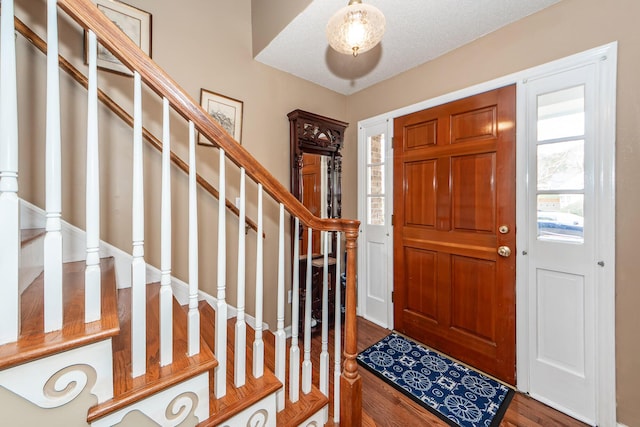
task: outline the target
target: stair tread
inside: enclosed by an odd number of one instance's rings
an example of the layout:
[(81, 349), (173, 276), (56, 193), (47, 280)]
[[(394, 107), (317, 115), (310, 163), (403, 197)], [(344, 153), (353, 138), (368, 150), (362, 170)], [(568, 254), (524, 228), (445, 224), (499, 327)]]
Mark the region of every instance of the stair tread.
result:
[[(244, 386), (236, 388), (234, 384), (234, 358), (235, 324), (236, 318), (227, 320), (227, 393), (222, 399), (217, 399), (212, 395), (210, 399), (210, 417), (198, 425), (203, 426), (213, 426), (221, 423), (273, 393), (282, 387), (281, 383), (270, 370), (265, 369), (264, 375), (260, 378), (255, 378), (252, 374), (252, 346), (254, 338), (254, 329), (247, 325), (247, 335), (246, 381)], [(202, 314), (201, 323), (201, 333), (207, 343), (214, 343), (215, 310), (205, 301), (200, 301), (200, 309)]]
[[(276, 425), (281, 426), (297, 426), (324, 407), (326, 405), (330, 404), (329, 398), (322, 393), (319, 388), (319, 379), (314, 367), (313, 379), (310, 392), (306, 394), (300, 389), (298, 402), (292, 403), (289, 399), (289, 384), (286, 385), (285, 404), (284, 410), (278, 413)], [(275, 365), (275, 337), (269, 330), (264, 335), (266, 366), (269, 369), (274, 369)], [(286, 346), (287, 364), (286, 362), (286, 377), (288, 380), (290, 373), (289, 357), (291, 344), (291, 339), (288, 338)], [(312, 352), (312, 362), (315, 367), (319, 366), (319, 352)], [(302, 379), (302, 366), (301, 370), (299, 378)], [(332, 387), (332, 380), (330, 375), (330, 387)]]
[(90, 422), (147, 397), (169, 387), (207, 371), (212, 371), (218, 364), (212, 352), (201, 337), (200, 354), (188, 357), (187, 315), (174, 298), (173, 300), (173, 363), (163, 367), (159, 366), (159, 299), (160, 283), (146, 285), (147, 297), (146, 325), (147, 329), (147, 373), (132, 379), (131, 344), (131, 288), (118, 290), (118, 302), (121, 332), (113, 341), (114, 389), (114, 398), (108, 401), (90, 408), (87, 419)]
[(101, 293), (102, 315), (100, 320), (89, 323), (84, 323), (84, 277), (85, 261), (63, 263), (63, 328), (58, 331), (44, 333), (44, 272), (22, 293), (20, 304), (21, 330), (18, 341), (0, 346), (0, 369), (4, 369), (74, 348), (103, 340), (117, 335), (119, 331), (116, 298), (115, 262), (113, 258), (101, 259)]
[[(233, 416), (281, 388), (283, 384), (274, 376), (275, 350), (275, 336), (269, 331), (264, 331), (263, 335), (265, 354), (265, 369), (263, 377), (259, 379), (254, 378), (252, 374), (253, 352), (252, 347), (255, 336), (255, 330), (248, 325), (246, 329), (247, 333), (246, 385), (240, 388), (234, 387), (234, 366), (233, 362), (235, 335), (235, 326), (236, 318), (227, 320), (227, 365), (228, 369), (227, 384), (227, 395), (220, 400), (212, 396), (210, 400), (210, 418), (202, 422), (199, 426), (212, 426), (219, 425)], [(300, 393), (299, 401), (294, 404), (290, 402), (287, 394), (285, 398), (285, 409), (277, 414), (277, 425), (288, 426), (297, 426), (328, 404), (328, 399), (314, 384), (309, 394)], [(207, 303), (201, 300), (200, 305), (203, 316), (201, 324), (202, 333), (207, 343), (213, 343), (214, 338), (213, 334), (215, 317), (215, 310)]]
[(277, 420), (276, 425), (281, 426), (298, 426), (305, 420), (317, 412), (330, 402), (328, 399), (319, 389), (312, 385), (311, 391), (307, 394), (300, 392), (299, 400), (295, 403), (293, 403), (288, 400), (288, 396), (285, 397), (285, 409), (277, 414)]
[(21, 242), (21, 246), (23, 247), (45, 234), (46, 230), (42, 228), (35, 228), (33, 229), (21, 229), (20, 232)]

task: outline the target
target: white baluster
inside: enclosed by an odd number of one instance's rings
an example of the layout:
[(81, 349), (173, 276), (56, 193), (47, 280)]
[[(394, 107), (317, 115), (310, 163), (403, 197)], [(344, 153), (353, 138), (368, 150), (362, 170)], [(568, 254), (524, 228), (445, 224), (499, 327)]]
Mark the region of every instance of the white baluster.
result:
[(134, 115), (133, 138), (132, 213), (132, 237), (133, 243), (131, 272), (132, 288), (131, 329), (132, 357), (132, 374), (134, 378), (146, 372), (146, 264), (144, 258), (144, 186), (143, 175), (142, 98), (142, 88), (141, 77), (138, 72), (134, 72)]
[(226, 292), (226, 209), (225, 202), (226, 198), (225, 191), (225, 150), (219, 149), (219, 196), (218, 203), (219, 207), (218, 214), (218, 249), (217, 294), (217, 300), (215, 328), (215, 353), (219, 364), (215, 369), (215, 396), (220, 399), (226, 395), (227, 347), (227, 315)]
[[(325, 396), (329, 397), (329, 364), (328, 341), (328, 336), (329, 332), (328, 328), (329, 312), (328, 302), (329, 298), (328, 289), (328, 252), (329, 232), (322, 232), (323, 249), (323, 276), (322, 299), (322, 319), (321, 324), (322, 328), (321, 343), (320, 366), (320, 371), (319, 386), (320, 390)], [(324, 418), (325, 424), (328, 420), (328, 407), (324, 409)]]
[(189, 301), (188, 324), (188, 354), (192, 356), (200, 352), (200, 318), (198, 306), (199, 273), (198, 234), (197, 195), (196, 172), (195, 137), (195, 125), (190, 120), (189, 125)]
[(258, 184), (258, 204), (257, 215), (258, 219), (257, 234), (256, 269), (255, 312), (255, 336), (253, 346), (253, 375), (256, 379), (262, 377), (264, 372), (264, 355), (263, 328), (263, 237), (263, 218), (262, 214), (263, 208), (263, 189), (262, 184)]
[(100, 318), (100, 282), (101, 278), (99, 252), (100, 234), (100, 202), (99, 163), (98, 118), (98, 101), (97, 62), (97, 38), (93, 32), (89, 30), (89, 60), (88, 83), (87, 153), (86, 170), (86, 257), (85, 280), (85, 317), (87, 321), (91, 319), (95, 320)]
[(296, 217), (294, 223), (294, 237), (293, 260), (292, 295), (292, 335), (289, 360), (290, 364), (289, 389), (289, 400), (294, 403), (299, 400), (300, 380), (300, 351), (298, 338), (299, 330), (299, 261), (300, 257), (299, 250), (299, 218)]
[(2, 281), (0, 292), (0, 345), (17, 340), (19, 332), (19, 283), (18, 279), (19, 269), (20, 235), (18, 187), (18, 124), (17, 109), (16, 56), (14, 26), (14, 0), (3, 0), (0, 18), (0, 180), (0, 275)]
[[(46, 207), (46, 234), (44, 240), (44, 281), (45, 315), (45, 331), (48, 332), (61, 329), (63, 317), (62, 298), (62, 245), (61, 222), (61, 151), (60, 118), (59, 70), (58, 61), (58, 40), (57, 7), (55, 0), (47, 0), (47, 38), (48, 42), (47, 65), (46, 129), (45, 169)], [(93, 320), (86, 309), (85, 317), (87, 322)]]
[(171, 167), (170, 154), (170, 108), (168, 98), (163, 98), (163, 146), (162, 150), (161, 221), (161, 283), (159, 299), (160, 307), (160, 365), (165, 366), (172, 363), (173, 357), (173, 296), (171, 286), (171, 255), (172, 243), (171, 234), (172, 230), (171, 209), (171, 184), (170, 171)]
[(326, 396), (328, 396), (329, 370), (328, 337), (328, 321), (329, 317), (328, 300), (328, 250), (329, 232), (322, 232), (324, 237), (323, 242), (324, 251), (323, 274), (322, 301), (322, 330), (321, 343), (320, 366), (320, 382), (319, 380), (320, 391)]
[(335, 254), (336, 258), (335, 273), (335, 285), (334, 289), (335, 295), (334, 348), (334, 423), (339, 425), (340, 417), (340, 390), (341, 368), (341, 281), (341, 234), (336, 231), (336, 249)]
[(246, 333), (245, 310), (245, 238), (246, 234), (245, 229), (245, 217), (246, 213), (245, 202), (245, 169), (241, 167), (240, 188), (240, 196), (238, 234), (238, 259), (237, 282), (237, 317), (235, 327), (235, 332), (234, 371), (235, 375), (234, 382), (236, 387), (240, 387), (245, 384), (246, 370)]
[[(285, 276), (284, 245), (284, 205), (280, 202), (279, 227), (278, 261), (277, 296), (277, 329), (275, 335), (275, 374), (282, 384), (285, 384), (286, 366), (286, 334), (284, 330), (285, 312)], [(285, 400), (284, 391), (284, 387), (276, 392), (276, 400), (277, 410), (280, 411), (284, 409)]]
[(311, 327), (312, 315), (311, 311), (312, 307), (312, 288), (311, 284), (312, 274), (312, 247), (313, 231), (311, 227), (308, 227), (307, 256), (305, 298), (304, 344), (304, 358), (302, 368), (302, 389), (303, 393), (308, 394), (311, 390), (312, 375), (311, 348)]

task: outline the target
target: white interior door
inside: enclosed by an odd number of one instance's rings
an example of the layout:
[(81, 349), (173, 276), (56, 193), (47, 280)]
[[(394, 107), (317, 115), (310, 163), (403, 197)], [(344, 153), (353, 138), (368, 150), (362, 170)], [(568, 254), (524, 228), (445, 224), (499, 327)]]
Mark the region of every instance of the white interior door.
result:
[(527, 116), (528, 184), (528, 244), (526, 250), (528, 262), (529, 332), (529, 391), (532, 396), (594, 426), (597, 417), (596, 348), (596, 284), (598, 264), (596, 247), (597, 233), (596, 185), (598, 176), (595, 156), (598, 139), (597, 70), (596, 64), (589, 64), (579, 68), (531, 80), (525, 84)]
[(359, 245), (358, 292), (359, 315), (385, 328), (392, 328), (392, 303), (391, 299), (392, 289), (392, 227), (391, 223), (392, 201), (391, 197), (392, 183), (392, 153), (391, 140), (389, 136), (388, 120), (359, 128), (359, 218), (361, 222), (361, 237)]

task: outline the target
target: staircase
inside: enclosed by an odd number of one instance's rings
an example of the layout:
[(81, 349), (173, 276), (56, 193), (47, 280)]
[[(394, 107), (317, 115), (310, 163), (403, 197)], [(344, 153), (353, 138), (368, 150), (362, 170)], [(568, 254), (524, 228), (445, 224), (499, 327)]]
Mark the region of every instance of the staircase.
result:
[[(3, 0), (0, 18), (0, 287), (0, 390), (3, 419), (13, 425), (172, 426), (278, 426), (361, 425), (361, 384), (356, 362), (356, 245), (359, 223), (352, 220), (316, 218), (307, 209), (100, 11), (90, 0), (47, 0), (47, 44), (15, 17), (13, 0)], [(310, 279), (298, 284), (298, 263), (294, 262), (292, 273), (284, 260), (296, 258), (285, 252), (285, 233), (294, 222), (293, 252), (298, 253), (299, 231), (308, 232), (310, 245), (313, 230), (336, 234), (338, 246), (344, 236), (346, 256), (346, 312), (342, 330), (340, 292), (336, 292), (335, 313), (328, 313), (328, 302), (325, 296), (323, 318), (335, 316), (335, 354), (329, 354), (329, 322), (324, 321), (320, 348), (312, 347), (310, 307), (305, 310), (304, 334), (297, 330), (300, 285), (310, 294)], [(37, 102), (20, 94), (17, 85), (16, 29), (47, 55), (45, 207), (43, 211), (18, 198), (19, 102)], [(107, 244), (100, 236), (100, 203), (109, 203), (99, 184), (99, 102), (133, 128), (131, 248), (130, 253)], [(61, 134), (59, 81), (61, 68), (87, 89), (85, 227), (80, 231), (62, 220)], [(161, 217), (160, 266), (154, 267), (146, 261), (143, 157), (145, 139), (162, 153), (161, 210), (152, 214)], [(217, 282), (215, 295), (208, 295), (199, 288), (198, 194), (218, 198)], [(188, 284), (172, 276), (172, 163), (188, 174), (188, 210)], [(133, 73), (133, 115), (99, 89), (96, 57), (98, 40)], [(65, 13), (88, 33), (88, 78), (58, 54), (58, 14)], [(196, 173), (195, 148), (196, 130), (214, 144), (219, 156), (218, 190)], [(143, 126), (142, 94), (145, 86), (162, 99), (162, 139), (157, 138)], [(265, 197), (278, 206), (278, 218), (277, 253), (265, 253), (263, 206)], [(189, 158), (187, 163), (171, 151), (170, 115), (184, 119), (189, 131)], [(237, 284), (227, 281), (227, 216), (238, 219)], [(237, 208), (226, 199), (227, 167), (238, 167), (240, 202)], [(246, 179), (257, 184), (257, 222), (246, 218)], [(247, 289), (245, 277), (248, 263), (255, 265), (255, 307), (245, 307)], [(291, 333), (288, 339), (285, 327), (285, 276), (292, 280)], [(266, 306), (278, 307), (274, 330), (264, 323), (263, 312)], [(264, 262), (278, 264), (277, 282), (264, 279)], [(256, 254), (246, 252), (246, 238), (255, 239)], [(231, 286), (237, 298), (234, 307), (225, 300)], [(245, 227), (257, 231), (246, 236)]]

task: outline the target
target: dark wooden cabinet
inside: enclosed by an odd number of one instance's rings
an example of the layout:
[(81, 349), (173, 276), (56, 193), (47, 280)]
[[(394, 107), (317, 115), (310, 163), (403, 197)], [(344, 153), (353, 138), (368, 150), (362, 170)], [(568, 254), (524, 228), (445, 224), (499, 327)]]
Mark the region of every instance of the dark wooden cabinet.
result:
[[(312, 259), (311, 286), (311, 300), (312, 334), (320, 330), (322, 322), (322, 301), (324, 269), (324, 257), (320, 255)], [(333, 325), (335, 321), (336, 258), (328, 257), (328, 320), (329, 325)], [(300, 260), (300, 271), (299, 275), (300, 291), (300, 314), (299, 331), (302, 336), (304, 332), (304, 323), (305, 303), (307, 298), (306, 287), (307, 265), (307, 257), (303, 256)], [(341, 312), (344, 305), (344, 291), (341, 292)]]
[[(341, 203), (342, 199), (341, 184), (342, 162), (341, 150), (343, 143), (344, 133), (348, 123), (300, 110), (294, 110), (288, 114), (290, 125), (291, 192), (315, 215), (322, 218), (341, 218)], [(320, 242), (320, 232), (313, 231), (311, 244), (312, 261), (311, 296), (307, 295), (306, 288), (308, 233), (306, 227), (301, 226), (299, 232), (300, 240), (299, 244), (300, 250), (298, 254), (293, 254), (294, 260), (297, 256), (300, 260), (299, 282), (300, 286), (300, 335), (304, 333), (304, 312), (306, 298), (311, 298), (312, 306), (313, 332), (321, 330), (322, 310), (323, 263), (324, 259)], [(336, 269), (336, 256), (342, 256), (335, 253), (336, 244), (334, 232), (329, 243), (328, 303), (328, 317), (330, 326), (335, 322), (335, 291)], [(292, 219), (292, 240), (294, 237), (294, 224)]]

